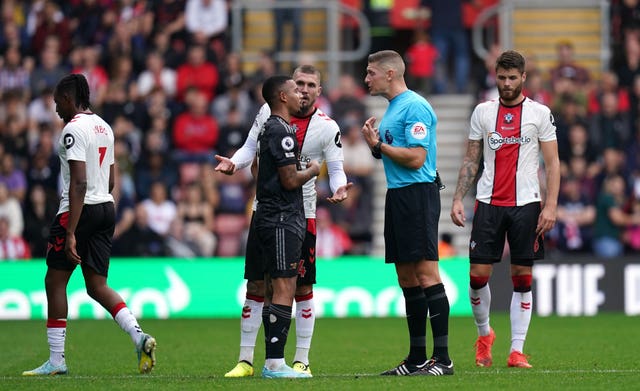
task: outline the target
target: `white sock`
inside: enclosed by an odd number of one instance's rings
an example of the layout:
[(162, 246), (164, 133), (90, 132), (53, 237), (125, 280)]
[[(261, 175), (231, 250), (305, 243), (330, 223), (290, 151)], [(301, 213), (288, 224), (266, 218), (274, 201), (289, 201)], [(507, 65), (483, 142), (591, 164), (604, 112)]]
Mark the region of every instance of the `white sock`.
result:
[(262, 321), (262, 317), (263, 301), (258, 301), (246, 298), (243, 308), (240, 323), (241, 327), (240, 348), (239, 361), (246, 361), (253, 364), (255, 346), (258, 332), (259, 332)]
[(129, 334), (133, 342), (136, 345), (136, 347), (143, 335), (142, 329), (139, 325), (137, 320), (128, 307), (125, 306), (120, 309), (114, 317), (114, 319), (121, 328), (123, 330)]
[(302, 297), (300, 301), (296, 300), (296, 312), (295, 316), (296, 338), (296, 352), (294, 358), (294, 362), (297, 361), (301, 362), (308, 366), (309, 362), (309, 354), (316, 316), (313, 298), (313, 293), (311, 293)]
[(52, 365), (57, 366), (65, 363), (65, 354), (64, 356), (66, 333), (66, 319), (58, 319), (53, 321), (49, 320), (47, 322), (47, 337), (50, 350), (50, 356), (49, 360)]
[(523, 348), (532, 315), (532, 291), (527, 292), (513, 292), (510, 309), (511, 331), (511, 351), (516, 351), (523, 352)]
[(491, 292), (488, 283), (485, 286), (477, 290), (470, 287), (469, 290), (469, 294), (472, 311), (479, 336), (486, 336), (490, 334), (490, 316)]

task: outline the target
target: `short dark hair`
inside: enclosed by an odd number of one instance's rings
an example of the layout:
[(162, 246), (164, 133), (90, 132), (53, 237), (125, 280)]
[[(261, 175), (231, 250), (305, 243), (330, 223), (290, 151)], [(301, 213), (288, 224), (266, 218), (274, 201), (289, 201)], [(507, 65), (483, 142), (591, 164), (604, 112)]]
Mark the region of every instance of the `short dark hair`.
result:
[(65, 94), (75, 99), (75, 104), (82, 109), (90, 109), (90, 93), (88, 83), (84, 75), (80, 74), (69, 74), (61, 79), (58, 83), (55, 89), (55, 94)]
[(291, 76), (280, 75), (276, 75), (270, 77), (264, 81), (262, 89), (262, 94), (263, 98), (271, 108), (278, 102), (278, 96), (281, 91), (288, 80), (292, 80)]
[(507, 50), (500, 55), (496, 61), (496, 69), (501, 68), (507, 70), (516, 68), (522, 75), (525, 71), (525, 60), (523, 56), (518, 52), (514, 50)]
[(297, 74), (295, 73), (300, 73), (314, 75), (318, 78), (319, 81), (321, 81), (321, 73), (315, 66), (308, 64), (304, 64), (300, 66), (299, 66), (294, 70), (293, 75)]

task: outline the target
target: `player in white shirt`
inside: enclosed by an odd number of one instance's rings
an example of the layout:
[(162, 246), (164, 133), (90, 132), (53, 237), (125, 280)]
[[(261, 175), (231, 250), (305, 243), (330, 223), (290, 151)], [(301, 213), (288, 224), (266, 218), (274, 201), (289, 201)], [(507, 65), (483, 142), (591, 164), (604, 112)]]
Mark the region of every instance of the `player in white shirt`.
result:
[[(312, 65), (303, 65), (294, 70), (293, 77), (302, 96), (302, 109), (300, 115), (291, 117), (291, 124), (296, 130), (296, 137), (301, 149), (300, 157), (302, 169), (306, 167), (307, 162), (314, 160), (321, 164), (326, 161), (329, 177), (329, 184), (334, 196), (327, 198), (330, 203), (339, 203), (346, 199), (353, 183), (348, 183), (343, 168), (343, 154), (340, 139), (340, 130), (336, 122), (314, 105), (322, 90), (320, 72)], [(308, 355), (316, 317), (313, 299), (313, 285), (316, 281), (315, 244), (316, 240), (315, 216), (317, 196), (314, 177), (303, 186), (304, 209), (307, 220), (307, 231), (305, 236), (299, 268), (296, 295), (296, 351), (292, 367), (298, 371), (311, 374)], [(245, 260), (245, 277), (247, 281), (247, 293), (241, 319), (241, 336), (239, 362), (225, 377), (244, 377), (253, 375), (253, 358), (256, 339), (264, 314), (268, 314), (268, 306), (264, 305), (265, 288), (263, 278), (263, 272), (259, 267), (259, 258), (253, 237), (253, 228), (250, 229)], [(250, 165), (255, 160), (257, 139), (263, 125), (270, 116), (269, 106), (264, 104), (258, 113), (245, 143), (231, 158), (215, 155), (219, 162), (215, 170), (230, 175), (237, 171)]]
[(64, 374), (68, 372), (64, 354), (68, 309), (66, 288), (73, 271), (80, 264), (88, 294), (108, 311), (121, 328), (130, 335), (138, 353), (138, 368), (141, 373), (149, 373), (154, 366), (156, 341), (152, 336), (145, 334), (119, 294), (107, 285), (107, 279), (115, 221), (114, 199), (111, 194), (115, 182), (114, 137), (112, 129), (103, 119), (90, 111), (89, 88), (86, 78), (80, 74), (70, 74), (61, 79), (54, 92), (56, 111), (65, 123), (58, 147), (61, 169), (63, 189), (58, 213), (51, 227), (46, 259), (48, 265), (45, 281), (48, 308), (47, 317), (47, 334), (50, 350), (50, 358), (38, 368), (23, 372), (23, 376), (40, 376)]
[[(488, 282), (493, 270), (493, 264), (500, 262), (504, 247), (505, 235), (510, 248), (513, 291), (510, 310), (511, 322), (511, 345), (507, 367), (531, 368), (523, 349), (532, 314), (532, 270), (534, 261), (544, 257), (543, 237), (555, 224), (560, 178), (558, 151), (554, 121), (549, 108), (533, 101), (522, 94), (523, 84), (526, 78), (524, 58), (517, 51), (507, 50), (496, 60), (496, 75), (499, 99), (479, 104), (473, 112), (467, 150), (459, 175), (451, 211), (452, 222), (464, 227), (465, 217), (462, 199), (474, 183), (482, 158), (484, 170), (477, 184), (476, 209), (473, 219), (469, 253), (470, 261), (470, 301), (478, 332), (476, 344), (476, 366), (487, 367), (492, 365), (491, 349), (496, 336), (489, 323), (491, 294)], [(538, 175), (540, 151), (543, 157), (546, 174), (546, 195), (543, 206)]]

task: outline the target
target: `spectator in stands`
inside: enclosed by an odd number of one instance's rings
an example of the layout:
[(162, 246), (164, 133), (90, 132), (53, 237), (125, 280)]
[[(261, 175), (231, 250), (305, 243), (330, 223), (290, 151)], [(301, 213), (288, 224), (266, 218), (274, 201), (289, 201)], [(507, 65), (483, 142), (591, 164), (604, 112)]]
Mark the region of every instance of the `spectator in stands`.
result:
[(183, 226), (184, 239), (188, 242), (192, 242), (196, 244), (196, 255), (209, 257), (214, 255), (216, 239), (213, 234), (214, 224), (214, 211), (212, 206), (204, 197), (203, 189), (197, 181), (187, 184), (181, 199), (177, 204), (177, 218)]
[(596, 217), (596, 209), (594, 204), (588, 197), (588, 195), (581, 192), (580, 182), (576, 177), (568, 176), (563, 178), (561, 189), (559, 196), (557, 212), (557, 221), (556, 225), (550, 233), (550, 236), (555, 243), (557, 248), (562, 251), (577, 252), (582, 252), (590, 250), (590, 245), (592, 238), (592, 227)]
[(65, 56), (69, 51), (71, 43), (71, 35), (68, 24), (68, 19), (63, 15), (57, 2), (52, 0), (45, 1), (41, 11), (36, 14), (37, 21), (35, 30), (31, 39), (32, 49), (32, 53), (39, 53), (43, 50), (46, 37), (53, 35), (59, 37), (60, 45), (59, 49), (61, 56)]
[(107, 10), (104, 2), (93, 0), (76, 1), (74, 6), (70, 7), (70, 11), (68, 16), (69, 28), (71, 32), (73, 44), (88, 45), (97, 44), (94, 40), (99, 30), (103, 16)]
[(249, 93), (242, 83), (242, 79), (237, 79), (237, 83), (232, 85), (222, 94), (217, 96), (211, 104), (211, 113), (221, 127), (227, 124), (228, 115), (232, 110), (238, 114), (243, 125), (246, 126), (253, 114), (253, 103)]
[(121, 257), (125, 256), (146, 257), (162, 257), (168, 255), (165, 242), (165, 238), (151, 228), (149, 212), (144, 204), (138, 204), (135, 208), (135, 223), (127, 230), (121, 234), (118, 238), (114, 237), (112, 255)]
[(9, 47), (16, 47), (20, 51), (21, 55), (26, 56), (31, 53), (30, 42), (29, 38), (25, 30), (14, 20), (7, 16), (6, 18), (3, 13), (1, 22), (2, 28), (0, 31), (0, 53), (5, 53)]
[(527, 72), (527, 77), (525, 83), (523, 94), (533, 100), (549, 107), (552, 105), (552, 95), (550, 90), (546, 88), (544, 79), (542, 74), (538, 69), (534, 69), (531, 73)]
[[(250, 76), (249, 79), (249, 88), (252, 93), (254, 101), (258, 101), (262, 99), (261, 94), (262, 82), (267, 79), (267, 78), (276, 74), (278, 68), (274, 59), (274, 53), (268, 50), (263, 50), (259, 53), (259, 57), (256, 68)], [(258, 108), (264, 104), (264, 101), (261, 103), (256, 103)]]
[(113, 240), (116, 241), (135, 224), (135, 210), (136, 206), (133, 198), (124, 193), (117, 188), (118, 190), (113, 193), (116, 204), (116, 222), (114, 230)]
[(151, 184), (150, 193), (149, 198), (142, 201), (141, 204), (146, 211), (148, 224), (150, 229), (159, 235), (163, 237), (168, 234), (171, 223), (177, 216), (177, 210), (175, 202), (168, 198), (168, 190), (164, 182), (158, 181)]
[(640, 76), (640, 36), (637, 34), (628, 34), (624, 42), (623, 51), (620, 59), (613, 64), (613, 69), (619, 79), (619, 84), (621, 87), (630, 89), (633, 85), (634, 79)]
[(593, 145), (597, 147), (598, 153), (602, 153), (604, 149), (608, 148), (623, 149), (631, 139), (631, 122), (628, 113), (620, 112), (618, 108), (618, 96), (613, 92), (605, 92), (601, 97), (602, 107), (601, 111), (591, 117), (590, 124), (589, 137), (592, 141)]
[(145, 97), (152, 92), (153, 88), (161, 88), (168, 97), (174, 97), (176, 93), (176, 74), (175, 70), (166, 66), (163, 56), (157, 50), (152, 50), (147, 54), (146, 61), (146, 67), (140, 74), (137, 81), (138, 87), (138, 91), (141, 97)]
[(348, 198), (339, 205), (331, 209), (335, 221), (346, 228), (352, 242), (352, 253), (365, 254), (369, 253), (372, 239), (372, 234), (371, 230), (373, 221), (372, 211), (373, 207), (373, 193), (374, 183), (372, 177), (373, 173), (376, 168), (376, 163), (370, 152), (369, 147), (360, 135), (361, 121), (355, 118), (339, 124), (342, 132), (341, 140), (344, 156), (343, 167), (348, 181), (353, 183)]
[(588, 123), (587, 118), (576, 97), (570, 94), (564, 94), (560, 96), (554, 96), (554, 109), (552, 109), (556, 125), (556, 132), (558, 140), (558, 144), (559, 150), (566, 151), (569, 149), (569, 128), (575, 123)]
[(437, 49), (439, 56), (436, 65), (436, 71), (434, 89), (434, 93), (445, 93), (450, 91), (448, 87), (447, 64), (452, 60), (454, 70), (453, 79), (456, 93), (466, 93), (469, 82), (470, 68), (471, 64), (469, 43), (462, 19), (462, 0), (421, 0), (421, 5), (430, 9), (431, 13), (431, 33), (432, 41)]
[[(275, 44), (274, 49), (276, 53), (286, 51), (299, 52), (302, 37), (301, 34), (301, 27), (303, 15), (303, 10), (300, 8), (285, 8), (279, 7), (274, 9), (273, 13), (274, 17), (274, 26), (276, 30)], [(291, 48), (285, 48), (285, 37), (287, 36), (291, 38)], [(285, 28), (290, 25), (291, 32), (285, 35)], [(278, 2), (283, 2), (287, 0), (276, 0), (276, 6)]]
[(147, 40), (150, 38), (146, 36), (146, 32), (139, 25), (136, 20), (120, 20), (115, 24), (113, 32), (110, 36), (107, 43), (104, 47), (104, 56), (109, 59), (128, 58), (133, 64), (133, 68), (137, 71), (143, 69), (147, 50)]
[(316, 238), (317, 242), (316, 249), (316, 255), (320, 258), (335, 258), (347, 253), (351, 250), (352, 244), (350, 237), (344, 228), (334, 222), (330, 213), (326, 207), (321, 206), (316, 209)]
[[(43, 188), (49, 199), (53, 199), (57, 198), (57, 190), (59, 178), (59, 161), (53, 158), (58, 156), (49, 153), (45, 148), (39, 147), (29, 162), (28, 169), (26, 176), (29, 192), (31, 192), (31, 189), (36, 186), (40, 186)], [(52, 220), (47, 222), (48, 226)]]
[(242, 89), (246, 91), (247, 77), (244, 72), (241, 54), (237, 52), (230, 52), (224, 59), (219, 68), (220, 80), (218, 87), (218, 91), (217, 96), (224, 93), (234, 86), (238, 86)]
[(184, 46), (186, 42), (185, 17), (186, 0), (162, 0), (154, 2), (153, 13), (154, 18), (153, 23), (153, 30), (152, 34), (156, 36), (160, 34), (167, 36), (169, 43), (173, 46)]
[(11, 229), (8, 217), (0, 215), (0, 261), (15, 260), (30, 259), (31, 255), (29, 246), (22, 236), (13, 234), (11, 233)]
[(605, 70), (601, 74), (600, 79), (595, 88), (588, 93), (588, 114), (592, 115), (601, 112), (603, 95), (609, 92), (617, 96), (618, 111), (622, 113), (628, 113), (630, 110), (630, 98), (628, 90), (619, 86), (617, 75), (614, 72)]
[(23, 161), (27, 154), (29, 145), (28, 140), (28, 136), (26, 124), (20, 120), (17, 116), (11, 115), (7, 117), (4, 128), (0, 136), (0, 140), (4, 143), (6, 148), (9, 153), (15, 156), (18, 161), (17, 166), (21, 168), (22, 166), (21, 162)]
[[(34, 98), (46, 90), (52, 91), (58, 81), (68, 73), (68, 69), (62, 64), (61, 57), (57, 50), (54, 48), (45, 48), (42, 52), (38, 53), (39, 61), (32, 72), (30, 76), (31, 94)], [(58, 40), (58, 37), (49, 37), (48, 40)]]
[(234, 152), (242, 146), (249, 132), (250, 125), (245, 120), (252, 117), (245, 115), (234, 105), (229, 107), (223, 117), (216, 117), (223, 121), (220, 127), (220, 134), (217, 146), (217, 153), (226, 156), (232, 156)]
[(219, 79), (217, 68), (214, 63), (210, 62), (206, 59), (206, 50), (204, 46), (200, 45), (193, 45), (188, 50), (187, 62), (180, 65), (177, 69), (177, 99), (184, 103), (187, 91), (192, 88), (195, 88), (205, 95), (207, 105), (212, 101)]
[(4, 184), (9, 192), (9, 196), (13, 197), (20, 203), (24, 202), (26, 193), (26, 177), (24, 172), (20, 167), (16, 167), (16, 157), (8, 153), (4, 153), (0, 159), (0, 183)]
[(562, 149), (559, 148), (559, 155), (561, 163), (561, 171), (564, 177), (567, 175), (569, 169), (568, 167), (570, 159), (576, 156), (580, 156), (584, 158), (588, 166), (587, 170), (592, 177), (596, 175), (600, 170), (600, 166), (598, 160), (599, 156), (597, 151), (589, 139), (589, 134), (585, 123), (581, 122), (575, 122), (569, 126), (569, 133), (567, 138), (568, 142), (564, 143)]
[(405, 61), (407, 64), (407, 81), (409, 86), (413, 89), (425, 96), (431, 93), (432, 89), (433, 78), (435, 71), (435, 64), (439, 56), (437, 48), (431, 42), (428, 33), (422, 29), (417, 29), (414, 34), (414, 42), (410, 45), (405, 54)]
[(44, 258), (46, 254), (49, 235), (50, 224), (53, 220), (57, 212), (57, 207), (56, 200), (49, 199), (45, 189), (42, 185), (37, 184), (29, 188), (28, 201), (25, 207), (25, 213), (24, 218), (25, 224), (23, 238), (28, 242), (31, 254), (35, 258)]
[(38, 134), (42, 128), (55, 129), (62, 129), (63, 123), (55, 111), (55, 106), (53, 98), (53, 89), (48, 87), (47, 87), (38, 94), (34, 95), (35, 98), (28, 104), (28, 132), (29, 144), (30, 146), (37, 142)]
[(29, 58), (24, 61), (17, 47), (9, 47), (3, 55), (4, 62), (0, 62), (0, 91), (16, 90), (21, 92), (27, 99), (30, 95), (30, 77), (33, 65)]
[(105, 69), (99, 62), (100, 57), (100, 53), (102, 49), (98, 46), (92, 45), (94, 46), (85, 46), (80, 48), (78, 53), (80, 62), (72, 69), (72, 73), (79, 73), (84, 75), (88, 81), (91, 93), (91, 105), (96, 109), (101, 107), (106, 94), (108, 82), (108, 75)]
[(222, 62), (226, 54), (226, 32), (228, 25), (228, 11), (227, 0), (187, 0), (185, 12), (185, 26), (190, 38), (190, 42), (193, 43), (206, 46), (215, 53), (215, 58), (216, 62)]
[(575, 59), (574, 46), (572, 42), (567, 40), (561, 40), (556, 45), (556, 50), (557, 56), (556, 63), (550, 70), (551, 83), (554, 85), (559, 81), (563, 79), (572, 79), (578, 86), (582, 88), (586, 87), (591, 80), (591, 77), (588, 69), (578, 64)]
[(622, 256), (624, 252), (623, 233), (627, 226), (640, 224), (640, 213), (627, 213), (623, 208), (627, 200), (625, 193), (625, 182), (622, 176), (618, 175), (612, 175), (605, 179), (596, 204), (596, 218), (594, 226), (594, 239), (592, 243), (592, 247), (595, 255), (602, 258), (609, 259)]
[(186, 99), (187, 111), (178, 115), (175, 120), (173, 131), (173, 144), (175, 148), (176, 161), (198, 161), (202, 162), (212, 159), (215, 148), (216, 148), (219, 135), (219, 129), (217, 121), (207, 113), (208, 103), (206, 95), (201, 91), (195, 88), (191, 88), (186, 94)]
[(150, 190), (153, 183), (159, 182), (163, 183), (170, 189), (176, 186), (178, 182), (178, 174), (174, 162), (166, 155), (159, 151), (152, 150), (148, 152), (139, 160), (135, 170), (136, 186), (136, 194), (137, 200), (144, 200), (150, 198)]
[(11, 236), (20, 236), (23, 234), (24, 226), (24, 218), (21, 206), (19, 201), (16, 197), (12, 196), (7, 186), (4, 182), (0, 181), (0, 216), (4, 217), (8, 220), (8, 224)]
[(339, 79), (337, 87), (332, 90), (329, 96), (330, 100), (332, 117), (341, 125), (347, 122), (351, 123), (355, 120), (362, 122), (361, 119), (366, 117), (367, 109), (364, 102), (366, 95), (364, 88), (358, 84), (353, 76), (348, 74), (342, 74)]

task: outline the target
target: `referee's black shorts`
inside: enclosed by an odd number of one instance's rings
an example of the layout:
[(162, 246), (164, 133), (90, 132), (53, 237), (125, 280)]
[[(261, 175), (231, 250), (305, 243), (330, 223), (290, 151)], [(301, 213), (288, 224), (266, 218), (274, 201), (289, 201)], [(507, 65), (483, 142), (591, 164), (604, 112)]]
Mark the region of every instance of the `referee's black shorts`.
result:
[(405, 187), (388, 189), (386, 195), (384, 232), (385, 242), (385, 263), (414, 262), (425, 260), (438, 260), (438, 226), (441, 206), (438, 186), (434, 183), (417, 183)]
[[(111, 254), (112, 241), (115, 225), (115, 209), (113, 201), (94, 205), (84, 205), (76, 231), (76, 250), (81, 259), (83, 264), (90, 267), (102, 276), (108, 277), (109, 262)], [(54, 269), (73, 271), (77, 265), (68, 260), (64, 251), (66, 239), (66, 228), (68, 224), (69, 212), (63, 212), (55, 217), (50, 232), (46, 258), (47, 266)]]

